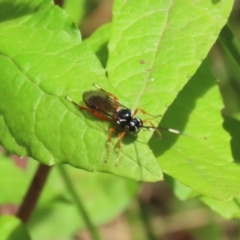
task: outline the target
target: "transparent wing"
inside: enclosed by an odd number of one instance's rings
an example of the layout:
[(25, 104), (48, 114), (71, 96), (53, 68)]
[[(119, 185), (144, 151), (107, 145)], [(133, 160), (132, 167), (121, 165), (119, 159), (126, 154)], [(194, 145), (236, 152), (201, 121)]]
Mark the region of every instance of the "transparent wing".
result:
[(116, 114), (118, 108), (125, 109), (127, 109), (128, 108), (118, 102), (117, 98), (115, 99), (110, 95), (109, 97), (108, 93), (101, 89), (97, 89), (99, 90), (92, 90), (84, 92), (82, 96), (83, 100), (88, 107), (97, 111), (101, 113), (111, 117), (114, 118)]

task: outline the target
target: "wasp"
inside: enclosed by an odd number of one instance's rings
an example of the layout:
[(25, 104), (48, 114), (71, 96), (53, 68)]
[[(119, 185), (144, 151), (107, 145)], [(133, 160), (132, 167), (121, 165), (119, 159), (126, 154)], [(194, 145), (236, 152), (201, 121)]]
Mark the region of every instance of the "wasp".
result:
[[(120, 148), (121, 148), (121, 141), (126, 133), (138, 134), (142, 128), (153, 130), (161, 137), (160, 129), (166, 130), (175, 134), (179, 134), (181, 133), (177, 130), (169, 128), (159, 128), (155, 127), (151, 121), (147, 120), (143, 120), (137, 117), (136, 116), (138, 112), (148, 115), (152, 117), (158, 117), (162, 115), (155, 116), (146, 112), (144, 109), (138, 108), (133, 111), (129, 108), (121, 104), (116, 96), (113, 94), (104, 90), (94, 83), (93, 85), (96, 87), (96, 90), (91, 90), (83, 92), (82, 98), (86, 106), (82, 106), (73, 101), (72, 99), (67, 96), (65, 98), (71, 102), (81, 110), (87, 111), (97, 118), (101, 119), (106, 121), (115, 122), (119, 129), (122, 130), (118, 135), (118, 139), (117, 146), (118, 150), (115, 165), (118, 165)], [(110, 149), (110, 145), (112, 138), (112, 134), (118, 129), (114, 128), (110, 128), (109, 133), (107, 140), (107, 153), (106, 162), (109, 155)], [(147, 123), (150, 125), (145, 125)]]

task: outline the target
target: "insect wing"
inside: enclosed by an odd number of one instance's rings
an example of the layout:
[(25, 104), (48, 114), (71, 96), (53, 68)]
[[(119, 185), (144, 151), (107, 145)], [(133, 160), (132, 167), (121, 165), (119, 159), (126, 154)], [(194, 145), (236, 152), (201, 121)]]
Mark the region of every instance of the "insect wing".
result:
[(115, 116), (116, 111), (114, 103), (114, 101), (107, 95), (108, 94), (100, 89), (98, 90), (92, 90), (84, 92), (82, 96), (83, 100), (88, 107), (95, 110), (108, 116), (113, 117)]

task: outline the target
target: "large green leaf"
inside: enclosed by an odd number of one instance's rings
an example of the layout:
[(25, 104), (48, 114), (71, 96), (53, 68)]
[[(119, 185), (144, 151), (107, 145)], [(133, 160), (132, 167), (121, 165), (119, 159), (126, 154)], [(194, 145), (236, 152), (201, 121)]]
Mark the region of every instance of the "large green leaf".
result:
[[(214, 4), (208, 1), (195, 2), (183, 1), (150, 1), (141, 1), (142, 9), (137, 1), (131, 1), (127, 3), (121, 1), (117, 1), (114, 8), (114, 17), (112, 25), (111, 37), (109, 41), (109, 59), (107, 64), (108, 76), (116, 90), (117, 96), (121, 96), (123, 103), (131, 108), (142, 107), (148, 112), (157, 114), (165, 112), (169, 105), (177, 95), (179, 91), (194, 73), (211, 46), (215, 41), (221, 27), (226, 22), (232, 3), (225, 1)], [(187, 120), (181, 111), (184, 106), (188, 102), (186, 97), (184, 102), (176, 102), (180, 108), (175, 108), (175, 114), (168, 114), (167, 120), (163, 121), (160, 125), (179, 129), (184, 131), (184, 126), (177, 125), (178, 119), (182, 117), (182, 123), (187, 124)], [(151, 145), (151, 147), (158, 157), (158, 150), (165, 146), (160, 146), (166, 139), (164, 137), (159, 141), (156, 136), (152, 140), (156, 143)], [(174, 151), (169, 151), (170, 159), (167, 159), (169, 166), (174, 166), (172, 159), (178, 161)], [(215, 117), (218, 119), (218, 123), (221, 124), (221, 119), (219, 112), (222, 103), (218, 101), (218, 106)], [(197, 148), (193, 143), (188, 149), (187, 156), (192, 157), (192, 148)], [(195, 119), (198, 125), (200, 120), (203, 128), (208, 129), (208, 124), (199, 119)], [(196, 188), (200, 191), (204, 190), (205, 186), (202, 187), (194, 186), (197, 181), (190, 185)], [(164, 169), (167, 173), (177, 171), (174, 167), (171, 169)], [(192, 87), (197, 88), (202, 85), (196, 81)], [(188, 93), (191, 97), (195, 98), (195, 94), (191, 89)], [(231, 155), (229, 149), (224, 155), (229, 159)], [(212, 86), (209, 85), (205, 85), (205, 91)], [(191, 129), (190, 133), (194, 136), (196, 132)], [(136, 144), (139, 153), (143, 150)], [(236, 185), (232, 191), (236, 194)], [(192, 106), (192, 111), (199, 111)], [(141, 138), (141, 134), (138, 135), (139, 142)], [(183, 146), (182, 151), (185, 151), (186, 146)], [(215, 88), (215, 97), (218, 96)], [(164, 167), (161, 163), (160, 158), (160, 166)], [(193, 179), (188, 179), (189, 183)], [(207, 194), (212, 194), (209, 190)], [(211, 81), (211, 85), (215, 83)], [(180, 171), (179, 175), (183, 175)]]
[(194, 76), (179, 94), (174, 102), (166, 113), (161, 124), (168, 124), (184, 131), (184, 135), (179, 137), (163, 133), (165, 140), (158, 144), (153, 138), (151, 142), (155, 150), (155, 153), (158, 157), (162, 169), (169, 175), (177, 179), (197, 192), (213, 198), (226, 201), (232, 199), (239, 191), (239, 187), (240, 181), (239, 177), (240, 173), (240, 168), (233, 160), (231, 152), (230, 139), (230, 135), (221, 127), (223, 120), (221, 116), (222, 101), (216, 83), (216, 79), (210, 74), (210, 63), (208, 58), (202, 65)]
[[(154, 181), (161, 179), (161, 172), (156, 161), (152, 163), (148, 161), (149, 149), (145, 143), (139, 143), (143, 150), (140, 158), (136, 160), (136, 149), (130, 143), (126, 148), (125, 160), (115, 168), (116, 153), (111, 158), (108, 164), (104, 163), (106, 155), (105, 144), (108, 132), (106, 123), (97, 122), (88, 114), (82, 114), (64, 98), (66, 94), (78, 100), (83, 92), (91, 87), (91, 83), (106, 79), (104, 70), (96, 57), (86, 45), (82, 45), (78, 31), (75, 26), (61, 10), (46, 1), (42, 4), (38, 1), (27, 3), (22, 2), (15, 5), (10, 0), (7, 8), (12, 8), (11, 14), (5, 17), (12, 20), (1, 23), (0, 28), (1, 37), (0, 41), (1, 49), (1, 55), (0, 66), (2, 70), (1, 81), (0, 108), (1, 142), (8, 150), (21, 156), (28, 155), (46, 164), (67, 163), (91, 171), (101, 171), (110, 172), (139, 180)], [(9, 12), (2, 12), (3, 17)], [(153, 155), (150, 159), (154, 160)], [(5, 3), (2, 3), (3, 8)]]
[(179, 91), (196, 71), (214, 43), (222, 27), (226, 22), (230, 12), (233, 2), (229, 1), (220, 1), (215, 4), (211, 1), (205, 0), (196, 2), (185, 0), (169, 0), (165, 1), (153, 0), (144, 0), (140, 2), (136, 0), (126, 2), (122, 1), (116, 1), (113, 12), (114, 16), (109, 44), (109, 58), (107, 66), (108, 74), (109, 79), (116, 88), (118, 95), (131, 107), (144, 107), (148, 112), (157, 114), (164, 113)]
[[(109, 82), (105, 75), (105, 71), (87, 43), (82, 45), (78, 30), (65, 13), (48, 1), (1, 1), (0, 48), (1, 86), (0, 91), (0, 143), (9, 150), (21, 156), (28, 155), (43, 163), (50, 165), (60, 163), (67, 163), (73, 166), (91, 171), (97, 171), (108, 172), (137, 180), (156, 181), (163, 177), (157, 160), (152, 151), (156, 151), (156, 147), (150, 149), (147, 144), (152, 132), (143, 131), (139, 134), (138, 139), (127, 137), (123, 138), (118, 167), (115, 166), (116, 156), (115, 150), (117, 139), (113, 138), (110, 150), (110, 155), (108, 163), (104, 163), (106, 156), (106, 141), (109, 127), (108, 123), (97, 120), (88, 113), (82, 113), (63, 97), (68, 94), (74, 101), (79, 101), (83, 92), (91, 88), (91, 84), (94, 82), (117, 95), (122, 103), (133, 109), (138, 106), (153, 114), (162, 114), (174, 99), (179, 91), (194, 73), (216, 39), (221, 28), (225, 23), (231, 8), (231, 2), (226, 0), (215, 3), (208, 0), (198, 2), (161, 0), (135, 1), (115, 1), (114, 15), (109, 42), (109, 55), (107, 66)], [(155, 141), (160, 142), (156, 136)]]

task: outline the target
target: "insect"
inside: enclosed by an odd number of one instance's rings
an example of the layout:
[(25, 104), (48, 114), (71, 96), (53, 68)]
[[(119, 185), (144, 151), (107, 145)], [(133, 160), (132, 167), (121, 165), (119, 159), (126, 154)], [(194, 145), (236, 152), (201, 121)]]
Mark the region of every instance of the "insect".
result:
[[(81, 110), (84, 110), (89, 112), (94, 116), (100, 119), (108, 121), (115, 122), (122, 131), (118, 135), (118, 139), (117, 146), (118, 150), (115, 165), (118, 165), (120, 148), (121, 148), (121, 140), (125, 135), (127, 133), (138, 134), (142, 128), (153, 130), (160, 136), (161, 136), (159, 129), (162, 129), (177, 134), (181, 133), (179, 131), (174, 129), (168, 128), (159, 128), (155, 127), (151, 121), (147, 120), (142, 120), (139, 118), (135, 117), (138, 112), (148, 115), (152, 117), (158, 117), (162, 115), (155, 116), (146, 112), (144, 109), (138, 108), (133, 111), (120, 103), (119, 102), (117, 97), (111, 93), (104, 90), (94, 83), (93, 85), (98, 89), (94, 90), (90, 90), (83, 93), (82, 98), (86, 106), (82, 106), (73, 101), (73, 100), (66, 95), (66, 99), (73, 103), (75, 105)], [(110, 145), (112, 138), (112, 133), (116, 132), (116, 128), (110, 128), (108, 137), (107, 142), (107, 153), (106, 162), (109, 155), (110, 149)], [(151, 126), (145, 125), (147, 123)]]

